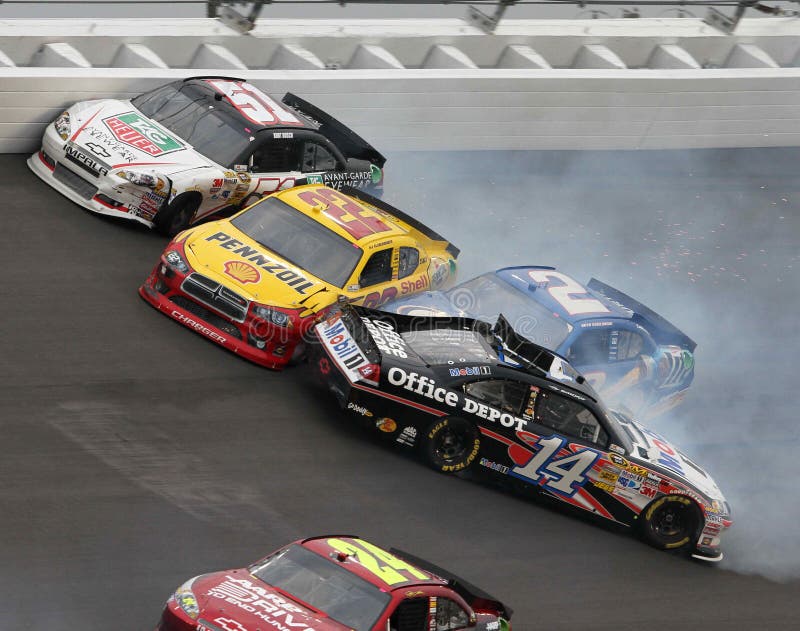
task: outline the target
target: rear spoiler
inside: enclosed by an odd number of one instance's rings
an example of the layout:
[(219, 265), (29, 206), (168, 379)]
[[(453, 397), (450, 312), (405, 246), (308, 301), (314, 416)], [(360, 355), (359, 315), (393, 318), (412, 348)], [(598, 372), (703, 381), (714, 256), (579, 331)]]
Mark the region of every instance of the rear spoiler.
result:
[(201, 75), (197, 76), (187, 77), (179, 81), (183, 83), (195, 80), (218, 79), (233, 81), (245, 82), (246, 79), (239, 77), (235, 77), (220, 75)]
[(446, 580), (449, 587), (461, 596), (473, 609), (481, 611), (489, 610), (496, 611), (506, 620), (510, 620), (513, 614), (513, 610), (496, 598), (463, 579), (425, 560), (395, 548), (390, 548), (390, 553), (422, 569), (438, 576)]
[(333, 141), (344, 153), (346, 157), (366, 160), (382, 168), (387, 159), (367, 142), (352, 130), (317, 107), (292, 93), (286, 93), (282, 100), (284, 104), (288, 105), (320, 124), (319, 131)]
[(526, 371), (558, 379), (558, 375), (551, 373), (551, 368), (555, 360), (561, 359), (560, 367), (564, 376), (572, 380), (570, 384), (563, 384), (589, 397), (595, 401), (599, 400), (598, 395), (586, 381), (584, 376), (579, 373), (565, 357), (551, 350), (534, 343), (515, 332), (506, 318), (500, 314), (492, 330), (493, 334), (502, 341), (507, 348), (512, 352), (513, 356), (508, 358), (520, 363)]
[(658, 344), (674, 344), (694, 352), (696, 345), (694, 341), (667, 320), (644, 305), (625, 294), (596, 279), (592, 278), (587, 286), (591, 290), (599, 293), (614, 302), (618, 303), (633, 312), (633, 321), (645, 326)]
[(526, 368), (547, 375), (555, 358), (560, 356), (550, 350), (540, 346), (517, 334), (504, 316), (500, 314), (492, 331), (516, 355), (515, 359), (524, 364)]
[(375, 207), (404, 222), (428, 238), (435, 241), (439, 241), (447, 243), (446, 250), (453, 258), (457, 258), (461, 250), (439, 234), (416, 219), (380, 199), (361, 190), (344, 184), (340, 189), (342, 193)]

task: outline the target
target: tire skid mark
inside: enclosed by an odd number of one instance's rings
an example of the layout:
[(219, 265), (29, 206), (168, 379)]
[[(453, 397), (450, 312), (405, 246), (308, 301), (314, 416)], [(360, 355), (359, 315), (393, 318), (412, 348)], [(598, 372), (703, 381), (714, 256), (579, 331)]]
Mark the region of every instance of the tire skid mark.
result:
[(263, 497), (256, 487), (239, 481), (227, 480), (218, 474), (218, 467), (209, 467), (202, 457), (159, 430), (143, 426), (130, 418), (123, 406), (106, 402), (73, 400), (60, 403), (50, 419), (51, 425), (86, 451), (135, 484), (159, 496), (199, 520), (239, 530), (270, 532), (287, 540), (295, 537), (297, 531), (288, 524), (286, 514), (272, 507), (268, 497)]

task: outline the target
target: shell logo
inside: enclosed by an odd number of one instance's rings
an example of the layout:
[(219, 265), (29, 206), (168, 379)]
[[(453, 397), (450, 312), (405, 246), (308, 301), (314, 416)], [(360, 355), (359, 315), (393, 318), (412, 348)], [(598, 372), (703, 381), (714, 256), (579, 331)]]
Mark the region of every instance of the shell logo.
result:
[(259, 281), (261, 277), (260, 273), (257, 268), (243, 261), (229, 261), (224, 264), (224, 269), (225, 273), (241, 283), (255, 283)]

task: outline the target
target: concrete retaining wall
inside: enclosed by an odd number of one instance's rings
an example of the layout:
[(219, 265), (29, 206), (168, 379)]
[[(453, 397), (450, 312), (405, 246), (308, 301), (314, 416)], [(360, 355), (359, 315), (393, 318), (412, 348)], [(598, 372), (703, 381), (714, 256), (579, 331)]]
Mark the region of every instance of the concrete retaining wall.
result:
[(277, 97), (290, 90), (329, 111), (384, 150), (515, 149), (637, 149), (710, 147), (795, 146), (800, 142), (800, 22), (781, 19), (745, 20), (734, 36), (725, 36), (695, 19), (668, 20), (504, 21), (496, 35), (483, 35), (460, 20), (266, 21), (251, 35), (237, 36), (215, 20), (174, 21), (132, 20), (57, 22), (20, 20), (0, 22), (0, 152), (32, 152), (45, 125), (66, 106), (78, 100), (109, 97), (129, 97), (176, 78), (200, 74), (244, 76)]

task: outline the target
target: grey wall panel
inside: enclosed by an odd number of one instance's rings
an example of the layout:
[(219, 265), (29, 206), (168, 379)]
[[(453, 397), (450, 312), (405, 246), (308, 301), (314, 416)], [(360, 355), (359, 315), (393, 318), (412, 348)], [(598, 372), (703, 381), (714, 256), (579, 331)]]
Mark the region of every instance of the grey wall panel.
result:
[[(348, 124), (382, 150), (535, 149), (594, 149), (796, 145), (800, 127), (800, 70), (793, 65), (800, 49), (800, 20), (743, 20), (734, 36), (726, 36), (697, 20), (654, 19), (650, 20), (507, 20), (489, 37), (460, 20), (264, 21), (249, 36), (239, 36), (214, 20), (0, 21), (0, 47), (18, 66), (0, 68), (0, 151), (33, 151), (46, 124), (65, 107), (77, 101), (98, 98), (127, 98), (174, 79), (200, 74), (240, 75), (277, 97), (290, 90), (311, 101)], [(47, 44), (67, 44), (96, 67), (29, 67), (37, 51)], [(108, 68), (123, 43), (145, 47), (164, 61), (166, 68)], [(783, 67), (720, 68), (736, 45), (756, 45)], [(703, 68), (645, 68), (655, 49), (664, 44), (676, 45), (694, 57)], [(319, 65), (347, 64), (360, 45), (378, 47), (398, 61), (392, 67), (321, 69)], [(583, 46), (603, 46), (629, 68), (568, 69)], [(553, 68), (504, 68), (495, 66), (508, 46), (529, 46)], [(204, 46), (224, 47), (246, 68), (189, 68)], [(478, 67), (416, 69), (436, 46), (461, 53)], [(277, 50), (304, 50), (316, 60), (316, 69), (266, 70)]]

